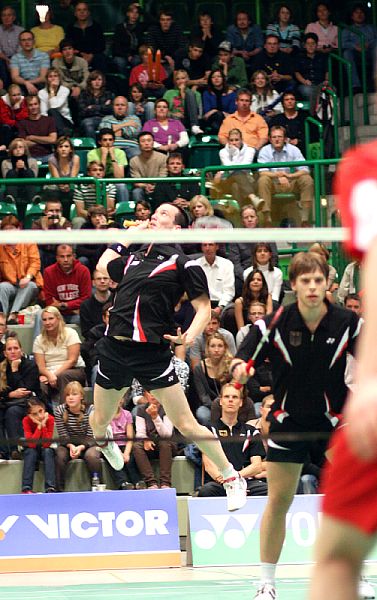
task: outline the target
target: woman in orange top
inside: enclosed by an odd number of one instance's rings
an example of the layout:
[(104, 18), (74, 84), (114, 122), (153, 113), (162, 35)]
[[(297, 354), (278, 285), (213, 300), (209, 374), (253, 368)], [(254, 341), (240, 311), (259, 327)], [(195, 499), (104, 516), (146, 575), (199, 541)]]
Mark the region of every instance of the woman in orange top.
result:
[[(20, 310), (28, 306), (34, 301), (43, 285), (43, 279), (40, 270), (41, 263), (38, 248), (36, 244), (0, 244), (0, 303), (2, 307), (2, 311), (8, 315), (8, 323), (17, 323), (17, 315)], [(16, 243), (17, 237), (16, 230), (21, 229), (21, 225), (18, 219), (13, 215), (7, 215), (1, 220), (0, 230), (15, 230), (14, 240)]]

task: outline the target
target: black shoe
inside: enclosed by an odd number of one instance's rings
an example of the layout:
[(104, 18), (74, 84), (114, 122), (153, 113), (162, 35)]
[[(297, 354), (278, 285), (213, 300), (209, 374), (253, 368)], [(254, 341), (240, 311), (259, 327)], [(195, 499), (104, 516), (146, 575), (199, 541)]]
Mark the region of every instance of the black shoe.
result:
[(120, 487), (120, 490), (134, 490), (135, 488), (135, 486), (131, 483), (126, 481), (122, 483)]
[(4, 201), (7, 203), (14, 204), (14, 205), (16, 204), (16, 200), (14, 196), (10, 194), (8, 194), (4, 197)]
[(46, 489), (45, 492), (46, 493), (56, 493), (56, 489), (54, 487), (50, 487)]
[(147, 486), (144, 480), (141, 480), (137, 482), (135, 487), (137, 491), (138, 490), (143, 490), (147, 488)]

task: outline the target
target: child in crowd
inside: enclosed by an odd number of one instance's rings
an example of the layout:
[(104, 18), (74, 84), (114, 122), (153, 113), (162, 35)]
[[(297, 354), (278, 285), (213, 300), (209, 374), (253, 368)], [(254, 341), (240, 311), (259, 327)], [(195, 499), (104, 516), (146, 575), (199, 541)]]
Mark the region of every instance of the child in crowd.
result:
[[(27, 413), (22, 422), (27, 445), (23, 453), (23, 457), (22, 494), (33, 494), (33, 481), (35, 468), (38, 460), (43, 460), (45, 477), (45, 493), (56, 493), (55, 468), (55, 452), (52, 446), (52, 441), (54, 425), (54, 417), (47, 412), (44, 403), (39, 399), (35, 397), (28, 400), (27, 405)], [(36, 441), (44, 439), (41, 445), (37, 444)]]

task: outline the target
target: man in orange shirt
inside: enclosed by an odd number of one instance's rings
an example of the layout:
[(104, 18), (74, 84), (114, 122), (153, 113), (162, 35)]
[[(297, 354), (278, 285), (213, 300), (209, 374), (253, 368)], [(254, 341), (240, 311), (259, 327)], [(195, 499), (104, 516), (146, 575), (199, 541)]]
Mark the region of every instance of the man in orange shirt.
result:
[(258, 114), (250, 110), (251, 102), (251, 92), (245, 89), (241, 89), (237, 91), (236, 103), (237, 109), (235, 113), (227, 116), (224, 120), (220, 128), (218, 136), (219, 142), (225, 145), (228, 141), (228, 137), (230, 130), (236, 128), (240, 130), (242, 134), (243, 140), (248, 146), (259, 149), (268, 142), (268, 126), (265, 120)]

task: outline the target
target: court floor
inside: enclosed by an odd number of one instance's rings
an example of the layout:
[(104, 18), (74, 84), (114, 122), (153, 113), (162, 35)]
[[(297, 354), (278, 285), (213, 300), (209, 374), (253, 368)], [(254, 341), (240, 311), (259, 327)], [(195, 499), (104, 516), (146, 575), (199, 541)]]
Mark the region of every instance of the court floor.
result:
[[(0, 596), (1, 600), (72, 600), (116, 600), (120, 599), (135, 600), (151, 599), (156, 600), (227, 600), (232, 597), (241, 600), (251, 600), (258, 584), (257, 567), (198, 568), (183, 567), (179, 569), (151, 569), (111, 571), (41, 573), (25, 574), (0, 574)], [(277, 586), (280, 600), (305, 600), (308, 588), (310, 572), (310, 566), (295, 566), (284, 565), (279, 566)], [(377, 587), (377, 566), (372, 564), (366, 566), (365, 572), (370, 582)]]

